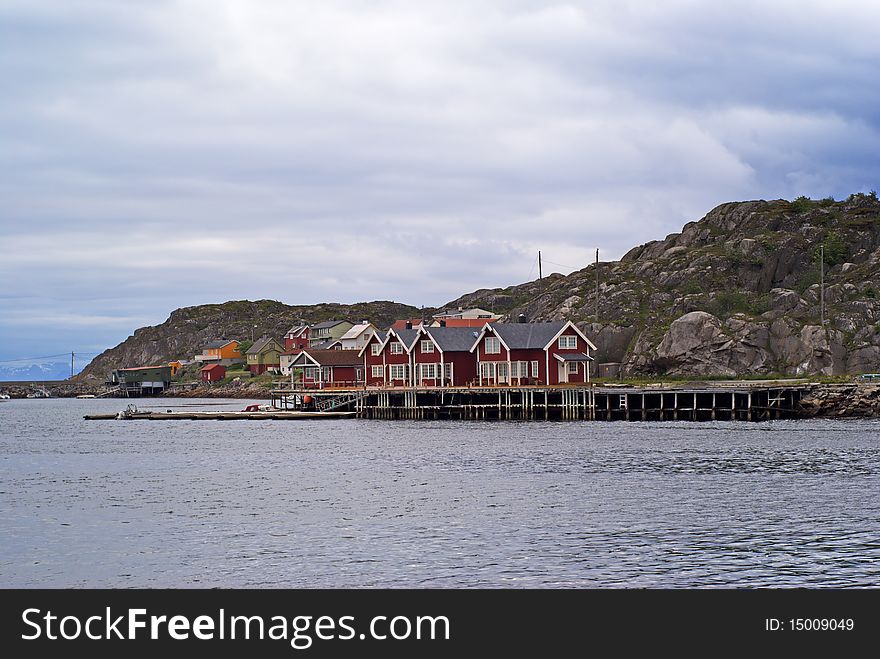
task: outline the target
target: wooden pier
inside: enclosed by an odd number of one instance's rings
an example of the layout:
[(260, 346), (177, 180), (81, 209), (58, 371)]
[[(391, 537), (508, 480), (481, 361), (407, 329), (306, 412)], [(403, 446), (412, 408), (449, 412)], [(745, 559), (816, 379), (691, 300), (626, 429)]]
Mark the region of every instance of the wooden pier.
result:
[(379, 419), (557, 420), (696, 421), (727, 420), (756, 421), (799, 417), (799, 400), (809, 385), (754, 385), (735, 383), (730, 385), (639, 387), (563, 386), (533, 386), (446, 388), (401, 387), (397, 388), (315, 390), (280, 389), (272, 391), (272, 405), (281, 409), (301, 409), (310, 397), (315, 410), (352, 410), (360, 418)]

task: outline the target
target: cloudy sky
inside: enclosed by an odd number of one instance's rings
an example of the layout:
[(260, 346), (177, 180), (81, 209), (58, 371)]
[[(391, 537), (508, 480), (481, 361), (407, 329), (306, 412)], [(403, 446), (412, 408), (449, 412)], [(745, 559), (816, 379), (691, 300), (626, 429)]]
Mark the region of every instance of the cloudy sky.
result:
[(175, 307), (234, 299), (277, 299), (289, 303), (387, 299), (435, 306), (476, 288), (508, 285), (536, 278), (535, 253), (542, 249), (549, 270), (567, 272), (585, 265), (596, 247), (608, 260), (647, 240), (661, 238), (725, 200), (839, 196), (880, 187), (880, 3), (842, 0), (605, 2), (350, 0), (0, 0), (0, 230), (0, 360), (70, 351), (97, 351), (119, 342), (138, 326), (162, 322)]

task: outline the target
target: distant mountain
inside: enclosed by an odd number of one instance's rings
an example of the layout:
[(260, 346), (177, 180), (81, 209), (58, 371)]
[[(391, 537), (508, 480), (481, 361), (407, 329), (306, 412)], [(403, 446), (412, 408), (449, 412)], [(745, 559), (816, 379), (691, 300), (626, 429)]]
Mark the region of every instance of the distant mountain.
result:
[(0, 365), (0, 381), (25, 381), (64, 380), (70, 377), (70, 361), (66, 362), (52, 362), (11, 366), (9, 365)]

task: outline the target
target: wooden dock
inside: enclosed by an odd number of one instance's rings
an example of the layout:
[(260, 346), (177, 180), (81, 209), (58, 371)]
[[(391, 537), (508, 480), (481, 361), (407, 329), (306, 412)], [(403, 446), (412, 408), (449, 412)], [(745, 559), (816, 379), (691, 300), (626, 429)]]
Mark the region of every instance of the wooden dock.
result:
[(739, 382), (697, 386), (616, 387), (612, 386), (533, 386), (446, 388), (407, 387), (403, 388), (314, 390), (280, 389), (272, 391), (272, 406), (284, 409), (299, 409), (310, 396), (316, 409), (349, 410), (360, 418), (379, 419), (589, 420), (666, 421), (686, 420), (693, 421), (730, 420), (756, 421), (799, 417), (799, 400), (810, 385), (800, 383), (786, 384), (754, 384)]
[(272, 411), (246, 412), (194, 412), (190, 411), (182, 412), (132, 412), (124, 411), (119, 413), (84, 415), (84, 420), (218, 420), (222, 421), (235, 420), (304, 420), (348, 418), (356, 416), (355, 411), (336, 411), (328, 412), (285, 410), (276, 410)]

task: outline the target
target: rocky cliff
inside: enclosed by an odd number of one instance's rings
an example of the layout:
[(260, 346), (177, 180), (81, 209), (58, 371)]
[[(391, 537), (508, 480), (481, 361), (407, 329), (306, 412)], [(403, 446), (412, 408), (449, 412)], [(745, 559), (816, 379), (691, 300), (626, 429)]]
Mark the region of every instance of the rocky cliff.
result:
[[(509, 288), (481, 289), (450, 302), (446, 307), (479, 306), (516, 318), (523, 313), (531, 322), (573, 318), (597, 344), (599, 362), (621, 362), (623, 374), (693, 377), (768, 375), (842, 374), (880, 371), (880, 204), (875, 195), (856, 194), (843, 201), (804, 199), (723, 203), (698, 221), (686, 223), (681, 232), (631, 249), (620, 261), (599, 263), (597, 299), (595, 264), (566, 276), (557, 274)], [(417, 316), (421, 313), (416, 307), (388, 302), (294, 306), (265, 300), (256, 302), (243, 301), (178, 309), (163, 325), (139, 329), (123, 343), (97, 357), (80, 377), (103, 378), (109, 369), (193, 356), (205, 342), (215, 338), (249, 338), (254, 324), (256, 336), (266, 333), (279, 337), (297, 321), (316, 322), (333, 318), (368, 319), (384, 329), (395, 319)], [(821, 323), (819, 274), (824, 270), (825, 324)]]
[(418, 316), (420, 311), (412, 306), (386, 301), (378, 301), (348, 305), (330, 303), (306, 306), (292, 306), (269, 300), (254, 301), (232, 301), (224, 303), (181, 308), (173, 311), (168, 319), (160, 325), (141, 328), (116, 347), (107, 350), (94, 359), (76, 379), (104, 381), (113, 368), (137, 366), (166, 362), (172, 359), (192, 359), (207, 342), (218, 339), (236, 339), (250, 341), (252, 335), (257, 338), (265, 334), (280, 339), (294, 325), (302, 322), (313, 323), (334, 319), (348, 319), (354, 322), (369, 320), (379, 327), (386, 327), (399, 318)]
[[(838, 374), (880, 371), (880, 204), (875, 195), (856, 194), (844, 201), (803, 199), (725, 203), (676, 233), (632, 249), (620, 261), (599, 263), (598, 310), (594, 264), (567, 276), (556, 275), (506, 289), (482, 289), (448, 304), (486, 306), (515, 319), (521, 313), (534, 321), (572, 318), (597, 342), (599, 361), (620, 362), (625, 375), (709, 376)], [(824, 266), (825, 325), (820, 318), (820, 258)]]

